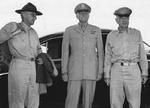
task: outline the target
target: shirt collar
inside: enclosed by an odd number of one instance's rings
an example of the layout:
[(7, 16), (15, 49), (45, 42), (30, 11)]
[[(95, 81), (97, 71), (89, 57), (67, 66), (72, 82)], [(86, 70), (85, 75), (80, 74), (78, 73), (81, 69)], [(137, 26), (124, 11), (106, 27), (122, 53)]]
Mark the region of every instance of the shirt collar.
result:
[(26, 31), (30, 30), (32, 28), (30, 27), (25, 23), (22, 21), (21, 24), (22, 28)]
[(121, 30), (122, 29), (118, 27), (118, 33), (129, 33), (129, 29), (128, 27), (125, 31)]
[(81, 25), (81, 23), (78, 23), (78, 26), (81, 31), (85, 32), (87, 29), (89, 24), (87, 22), (85, 25)]
[(80, 27), (84, 26), (86, 28), (88, 25), (88, 23), (84, 24), (86, 25), (81, 25), (80, 21), (78, 24)]

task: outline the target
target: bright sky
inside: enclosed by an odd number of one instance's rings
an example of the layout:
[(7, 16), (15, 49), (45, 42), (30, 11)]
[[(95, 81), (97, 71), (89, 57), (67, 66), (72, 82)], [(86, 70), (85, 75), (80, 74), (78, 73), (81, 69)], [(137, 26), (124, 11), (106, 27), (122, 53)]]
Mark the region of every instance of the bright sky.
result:
[[(0, 0), (0, 28), (6, 24), (7, 23), (12, 21), (19, 22), (21, 21), (20, 16), (19, 14), (15, 13), (15, 10), (20, 9), (26, 4), (29, 2), (31, 2), (38, 7), (36, 8), (43, 13), (43, 16), (41, 16), (37, 17), (37, 20), (34, 26), (33, 26), (36, 30), (39, 35), (39, 37), (53, 33), (64, 31), (66, 27), (70, 26), (71, 25), (77, 24), (78, 22), (74, 13), (74, 9), (77, 4), (82, 3), (86, 3), (91, 6), (92, 10), (90, 16), (89, 23), (101, 27), (99, 28), (112, 29), (116, 29), (117, 25), (115, 21), (115, 16), (113, 15), (114, 11), (120, 7), (125, 6), (126, 6), (132, 9), (133, 11), (130, 18), (130, 27), (132, 27), (136, 28), (140, 30), (142, 34), (143, 40), (149, 44), (150, 44), (150, 0)], [(150, 48), (146, 47), (146, 49), (150, 49)]]

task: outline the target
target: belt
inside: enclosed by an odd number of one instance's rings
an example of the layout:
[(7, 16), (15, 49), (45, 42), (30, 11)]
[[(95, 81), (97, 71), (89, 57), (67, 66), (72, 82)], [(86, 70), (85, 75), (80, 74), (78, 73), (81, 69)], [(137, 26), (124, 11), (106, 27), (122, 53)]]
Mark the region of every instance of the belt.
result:
[(13, 58), (18, 59), (29, 61), (35, 61), (35, 58), (30, 57), (32, 58), (28, 57), (14, 57), (13, 55)]
[(136, 65), (138, 63), (134, 62), (129, 63), (131, 62), (118, 62), (114, 64), (118, 64), (122, 66), (127, 66)]

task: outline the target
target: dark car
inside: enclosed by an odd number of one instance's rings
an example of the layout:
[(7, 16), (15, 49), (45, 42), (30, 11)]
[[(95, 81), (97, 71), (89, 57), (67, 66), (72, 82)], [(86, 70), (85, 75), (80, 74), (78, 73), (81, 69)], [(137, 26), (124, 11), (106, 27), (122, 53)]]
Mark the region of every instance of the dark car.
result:
[[(61, 50), (62, 44), (63, 32), (58, 32), (60, 33), (56, 33), (44, 36), (40, 38), (40, 42), (42, 46), (46, 48), (46, 53), (48, 53), (52, 58), (59, 72), (58, 77), (54, 78), (53, 79), (53, 86), (47, 88), (48, 90), (47, 94), (44, 94), (40, 96), (40, 108), (46, 108), (53, 107), (55, 108), (64, 107), (65, 99), (67, 91), (67, 83), (65, 82), (63, 82), (61, 72)], [(98, 81), (96, 86), (96, 90), (93, 104), (93, 108), (109, 108), (109, 87), (107, 86), (106, 85), (103, 79), (99, 81)], [(5, 68), (3, 67), (4, 70), (0, 72), (0, 87), (1, 85), (0, 94), (0, 108), (3, 106), (3, 108), (8, 108), (8, 103), (7, 84), (7, 73), (8, 67), (6, 66)], [(144, 97), (146, 97), (150, 98), (150, 93), (148, 92), (150, 88), (150, 81), (148, 81), (145, 88), (141, 89), (143, 90), (142, 95), (142, 106), (149, 102), (146, 101)], [(108, 29), (102, 29), (102, 37), (104, 46), (105, 48), (105, 44), (108, 33), (112, 31)], [(149, 62), (150, 59), (150, 54), (148, 52), (147, 56)], [(79, 103), (83, 102), (82, 101), (81, 96), (80, 99)], [(127, 105), (125, 101), (124, 107), (128, 106)], [(0, 65), (0, 69), (2, 66), (3, 65)], [(150, 68), (150, 63), (149, 66)], [(81, 92), (82, 94), (82, 91)], [(79, 105), (80, 107), (80, 104)]]

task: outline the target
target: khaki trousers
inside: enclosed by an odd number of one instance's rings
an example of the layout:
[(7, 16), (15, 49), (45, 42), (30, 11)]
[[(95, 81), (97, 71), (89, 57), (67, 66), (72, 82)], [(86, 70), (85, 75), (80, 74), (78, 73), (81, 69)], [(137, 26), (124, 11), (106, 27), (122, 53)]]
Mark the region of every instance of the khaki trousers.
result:
[(8, 88), (9, 108), (25, 108), (26, 105), (26, 108), (38, 108), (39, 104), (39, 96), (38, 87), (39, 87), (37, 83), (36, 82), (36, 78), (35, 63), (30, 61), (21, 60), (17, 59), (13, 59), (10, 66), (10, 70), (8, 74)]
[(111, 75), (110, 90), (110, 102), (111, 108), (123, 108), (123, 105), (125, 97), (126, 96), (130, 108), (140, 108), (141, 91), (141, 73), (138, 64), (127, 66), (122, 66), (118, 64), (114, 64), (112, 67), (111, 71)]
[(77, 81), (71, 80), (68, 83), (67, 91), (67, 95), (65, 104), (65, 108), (77, 108), (79, 100), (79, 99), (81, 88), (82, 86), (83, 92), (83, 98), (82, 100), (83, 104), (83, 108), (92, 108), (92, 104), (95, 92), (95, 88), (96, 82), (95, 80), (81, 80)]

